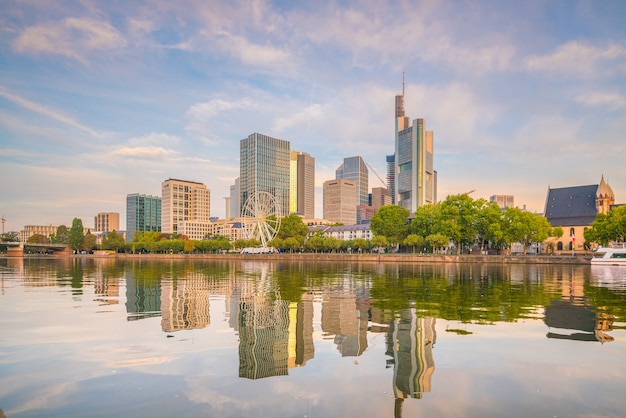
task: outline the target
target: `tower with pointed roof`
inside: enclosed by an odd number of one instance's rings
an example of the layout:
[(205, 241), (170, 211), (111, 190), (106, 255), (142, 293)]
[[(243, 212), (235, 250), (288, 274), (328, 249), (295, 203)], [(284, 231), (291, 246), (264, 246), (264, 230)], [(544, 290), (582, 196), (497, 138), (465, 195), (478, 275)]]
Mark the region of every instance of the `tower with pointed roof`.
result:
[(602, 213), (604, 214), (608, 213), (611, 207), (615, 201), (615, 197), (612, 189), (606, 181), (602, 175), (601, 181), (597, 188), (596, 197), (596, 206), (598, 213)]

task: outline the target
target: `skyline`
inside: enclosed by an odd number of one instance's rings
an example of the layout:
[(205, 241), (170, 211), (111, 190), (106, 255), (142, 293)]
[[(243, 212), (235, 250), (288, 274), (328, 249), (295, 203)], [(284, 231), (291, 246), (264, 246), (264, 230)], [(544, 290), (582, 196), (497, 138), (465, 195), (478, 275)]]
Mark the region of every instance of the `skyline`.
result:
[[(76, 216), (88, 227), (99, 212), (120, 212), (120, 227), (126, 224), (126, 195), (136, 193), (159, 196), (161, 183), (170, 177), (203, 183), (211, 190), (211, 216), (224, 217), (225, 199), (239, 174), (239, 141), (256, 132), (290, 142), (291, 149), (310, 154), (316, 161), (316, 217), (322, 217), (322, 186), (346, 157), (361, 156), (383, 178), (386, 173), (386, 156), (394, 153), (394, 99), (401, 91), (405, 72), (405, 111), (410, 120), (424, 118), (427, 130), (434, 130), (434, 167), (438, 174), (438, 199), (474, 190), (470, 197), (487, 199), (496, 194), (515, 195), (515, 205), (543, 213), (548, 188), (598, 184), (602, 175), (615, 192), (616, 203), (626, 203), (626, 45), (626, 4), (620, 1), (559, 3), (551, 1), (509, 2), (413, 2), (339, 1), (320, 3), (191, 1), (180, 4), (162, 1), (108, 2), (78, 1), (7, 1), (0, 4), (0, 42), (0, 213), (6, 220), (5, 231), (19, 231), (26, 225), (70, 224)], [(382, 185), (370, 169), (369, 188)]]

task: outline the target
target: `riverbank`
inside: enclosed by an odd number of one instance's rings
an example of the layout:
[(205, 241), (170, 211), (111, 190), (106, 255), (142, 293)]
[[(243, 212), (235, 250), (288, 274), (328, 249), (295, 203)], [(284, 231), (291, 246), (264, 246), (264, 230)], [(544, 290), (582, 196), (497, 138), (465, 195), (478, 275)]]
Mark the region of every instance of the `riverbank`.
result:
[[(99, 255), (95, 254), (83, 255), (25, 255), (24, 258), (32, 258), (36, 257), (47, 258), (103, 258), (126, 259), (144, 259), (215, 260), (250, 261), (278, 261), (283, 262), (287, 261), (349, 263), (469, 263), (512, 264), (560, 264), (589, 265), (591, 256), (583, 255), (526, 256), (510, 255), (451, 255), (387, 254), (354, 254), (332, 253), (257, 254), (127, 254), (121, 254)], [(7, 255), (0, 255), (1, 258)]]

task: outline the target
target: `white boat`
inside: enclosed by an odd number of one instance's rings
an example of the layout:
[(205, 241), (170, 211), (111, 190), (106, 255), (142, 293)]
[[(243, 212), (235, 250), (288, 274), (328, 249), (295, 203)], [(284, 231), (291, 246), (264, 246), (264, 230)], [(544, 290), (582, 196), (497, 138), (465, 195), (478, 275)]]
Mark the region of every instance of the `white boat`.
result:
[(598, 248), (591, 260), (591, 265), (609, 265), (626, 266), (626, 246), (623, 244), (618, 244), (611, 247), (602, 247)]

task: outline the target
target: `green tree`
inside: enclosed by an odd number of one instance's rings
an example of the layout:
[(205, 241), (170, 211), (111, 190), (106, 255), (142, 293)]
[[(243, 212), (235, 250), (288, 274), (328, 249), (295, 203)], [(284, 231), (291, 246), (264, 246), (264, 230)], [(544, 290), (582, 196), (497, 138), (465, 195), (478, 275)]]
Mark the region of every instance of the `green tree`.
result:
[(447, 197), (441, 204), (441, 219), (435, 230), (436, 233), (440, 233), (446, 236), (456, 244), (458, 255), (465, 245), (469, 245), (475, 242), (477, 234), (476, 224), (477, 222), (477, 210), (472, 198), (465, 194), (461, 194)]
[(102, 239), (101, 249), (110, 250), (117, 250), (124, 247), (126, 243), (122, 234), (119, 234), (114, 230), (105, 235)]
[(525, 255), (531, 243), (540, 243), (546, 240), (550, 235), (552, 229), (547, 219), (537, 214), (522, 210), (521, 208), (505, 208), (504, 217), (505, 230), (504, 235), (509, 245), (516, 241), (523, 245), (523, 251)]
[(449, 243), (449, 238), (441, 233), (436, 233), (428, 236), (425, 239), (428, 244), (433, 250), (434, 253), (439, 254), (440, 250), (448, 247)]
[(301, 244), (304, 240), (304, 239), (308, 233), (308, 226), (303, 222), (301, 217), (295, 214), (291, 214), (282, 218), (278, 235), (283, 240), (289, 237), (296, 238)]
[(410, 234), (404, 239), (403, 243), (405, 246), (410, 247), (412, 248), (412, 252), (415, 253), (415, 248), (417, 247), (421, 247), (425, 244), (425, 239), (423, 237), (416, 234)]
[(0, 241), (5, 242), (17, 242), (19, 241), (19, 237), (14, 233), (13, 232), (10, 232), (0, 235)]
[(498, 242), (501, 238), (501, 221), (503, 214), (501, 209), (496, 202), (490, 202), (483, 199), (474, 200), (475, 214), (475, 229), (480, 241), (480, 248), (485, 249), (486, 242)]
[(56, 234), (52, 235), (51, 237), (51, 241), (52, 243), (56, 243), (67, 244), (68, 242), (69, 231), (67, 227), (64, 225), (59, 225), (56, 230)]
[(324, 241), (324, 237), (320, 235), (316, 234), (314, 234), (308, 238), (305, 244), (305, 248), (310, 251), (313, 251), (317, 253), (319, 251), (323, 251), (324, 249), (325, 242)]
[(33, 234), (27, 239), (27, 243), (32, 244), (48, 244), (50, 241), (47, 237), (41, 234)]
[(441, 204), (437, 203), (438, 204), (431, 204), (423, 205), (418, 207), (411, 222), (411, 232), (419, 236), (425, 237), (436, 232), (437, 226), (441, 220)]
[(591, 223), (590, 228), (583, 233), (586, 241), (598, 243), (603, 246), (607, 246), (611, 242), (622, 242), (626, 241), (626, 204), (610, 210), (607, 214), (598, 213), (595, 220)]
[(372, 238), (371, 243), (372, 247), (374, 248), (378, 248), (379, 253), (380, 252), (380, 248), (385, 249), (389, 246), (389, 243), (387, 239), (384, 235), (377, 235)]
[(89, 252), (97, 247), (97, 240), (95, 236), (96, 235), (91, 234), (89, 230), (88, 229), (87, 234), (84, 235), (80, 245), (80, 250)]
[(371, 245), (370, 241), (367, 240), (363, 238), (355, 238), (353, 242), (353, 248), (354, 248), (360, 251), (366, 251), (370, 249)]
[(370, 221), (370, 227), (374, 236), (384, 236), (391, 245), (398, 244), (408, 235), (409, 227), (408, 221), (410, 213), (407, 209), (401, 206), (393, 205), (387, 205), (380, 207)]
[(300, 241), (294, 237), (287, 237), (284, 241), (284, 248), (289, 250), (292, 254), (294, 252), (293, 251), (301, 246)]
[(84, 230), (82, 220), (78, 218), (74, 218), (72, 222), (72, 226), (70, 230), (69, 230), (67, 243), (72, 249), (77, 251), (80, 250), (81, 245), (83, 241), (84, 235)]

